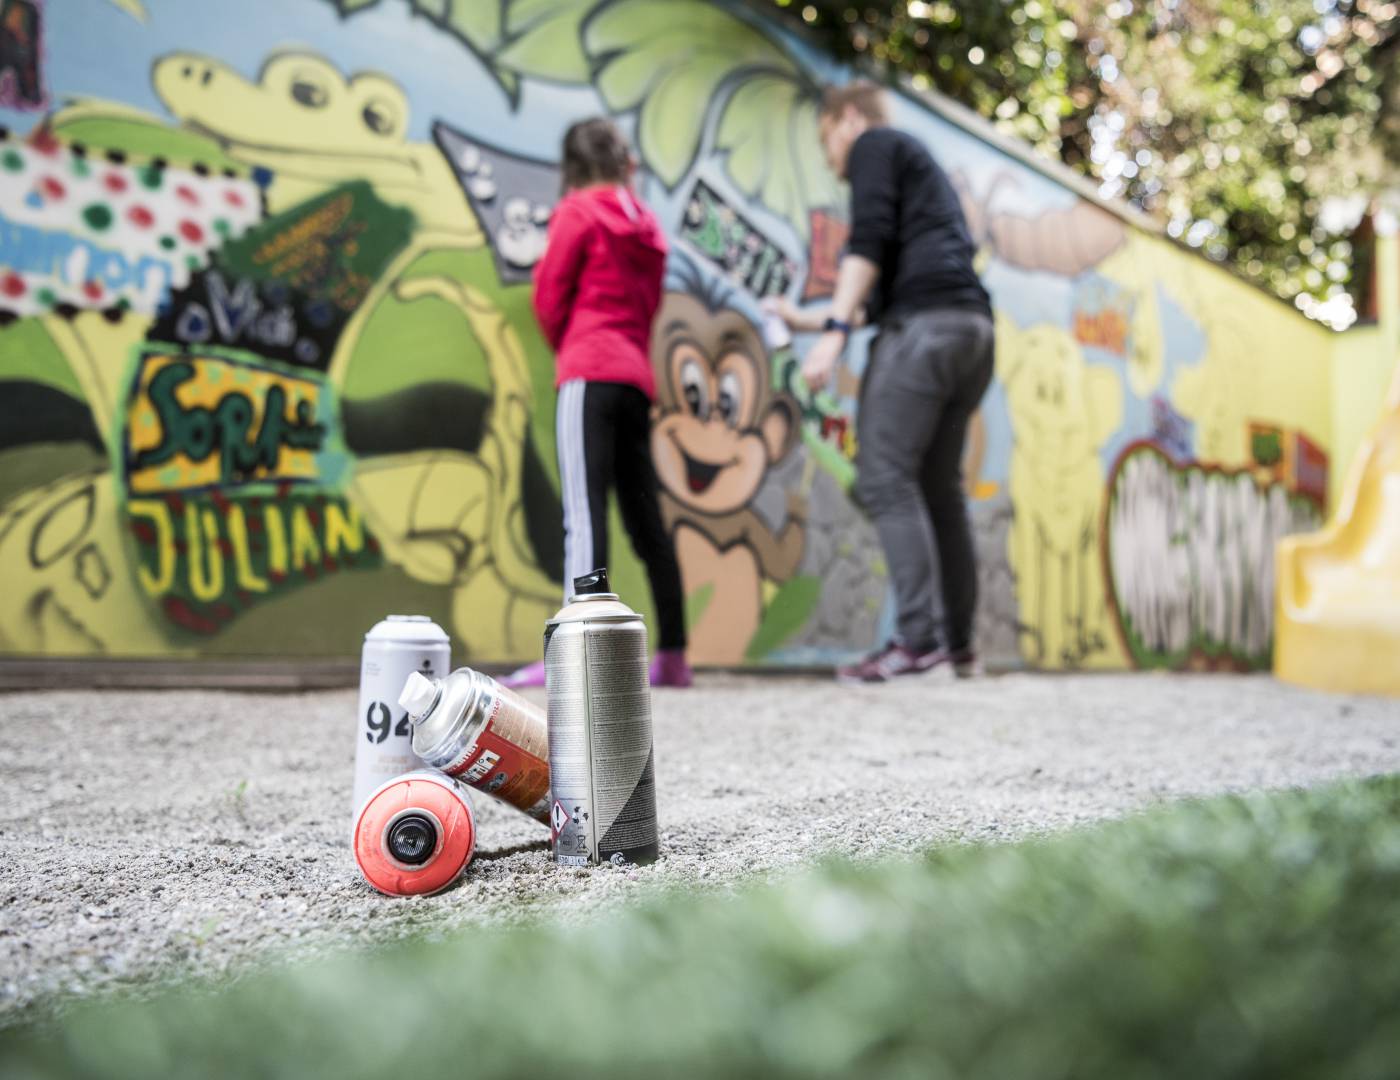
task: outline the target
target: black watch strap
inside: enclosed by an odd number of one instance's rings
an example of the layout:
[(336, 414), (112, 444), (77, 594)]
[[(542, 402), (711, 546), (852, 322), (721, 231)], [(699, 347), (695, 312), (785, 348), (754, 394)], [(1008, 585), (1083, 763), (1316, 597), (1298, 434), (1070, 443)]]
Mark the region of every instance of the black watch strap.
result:
[(847, 336), (851, 335), (852, 327), (850, 323), (827, 316), (823, 324), (823, 332), (838, 331)]

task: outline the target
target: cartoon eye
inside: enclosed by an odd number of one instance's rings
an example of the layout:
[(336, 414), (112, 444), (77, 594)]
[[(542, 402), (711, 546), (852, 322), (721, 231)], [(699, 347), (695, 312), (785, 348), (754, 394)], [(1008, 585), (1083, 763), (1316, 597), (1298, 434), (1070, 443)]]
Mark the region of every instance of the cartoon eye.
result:
[(722, 419), (731, 427), (738, 427), (742, 402), (742, 386), (737, 375), (732, 372), (726, 372), (720, 379), (718, 396), (716, 407)]
[(377, 134), (388, 134), (395, 130), (397, 125), (397, 114), (392, 106), (381, 99), (372, 99), (365, 105), (361, 115), (365, 124), (369, 129)]
[(321, 108), (327, 104), (329, 95), (324, 87), (304, 76), (297, 76), (291, 84), (291, 95), (295, 101), (304, 106), (312, 108)]
[(710, 406), (707, 382), (699, 364), (694, 360), (687, 360), (681, 365), (680, 378), (683, 394), (689, 411), (703, 421), (709, 418)]

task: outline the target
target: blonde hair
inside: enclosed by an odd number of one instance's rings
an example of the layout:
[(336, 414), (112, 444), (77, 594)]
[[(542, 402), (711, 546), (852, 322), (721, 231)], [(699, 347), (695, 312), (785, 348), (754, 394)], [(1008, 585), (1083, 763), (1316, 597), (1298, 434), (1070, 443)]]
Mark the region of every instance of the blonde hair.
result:
[(867, 80), (857, 80), (843, 85), (829, 85), (823, 91), (819, 113), (822, 119), (838, 119), (849, 107), (853, 107), (873, 125), (884, 125), (889, 123), (888, 104), (885, 92), (878, 84)]

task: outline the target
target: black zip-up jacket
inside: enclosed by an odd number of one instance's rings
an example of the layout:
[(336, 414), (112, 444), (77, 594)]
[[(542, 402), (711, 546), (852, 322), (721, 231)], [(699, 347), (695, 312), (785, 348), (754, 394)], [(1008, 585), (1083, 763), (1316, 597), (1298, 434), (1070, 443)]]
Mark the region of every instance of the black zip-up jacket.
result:
[(867, 258), (878, 266), (881, 275), (867, 307), (871, 321), (941, 308), (972, 309), (991, 315), (990, 299), (973, 269), (974, 248), (957, 194), (941, 168), (917, 138), (889, 127), (874, 127), (862, 133), (851, 146), (846, 172), (851, 190), (852, 210), (848, 252)]

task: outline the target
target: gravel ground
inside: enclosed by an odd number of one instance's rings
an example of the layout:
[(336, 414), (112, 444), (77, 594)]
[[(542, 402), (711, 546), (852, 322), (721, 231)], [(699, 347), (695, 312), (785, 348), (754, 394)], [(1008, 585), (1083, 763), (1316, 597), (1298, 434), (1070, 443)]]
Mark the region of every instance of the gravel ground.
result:
[(995, 841), (1118, 815), (1165, 798), (1296, 784), (1400, 770), (1400, 702), (1297, 691), (1265, 677), (1129, 675), (1018, 676), (844, 691), (816, 678), (703, 677), (695, 690), (659, 692), (653, 706), (664, 858), (643, 869), (562, 870), (549, 862), (544, 828), (485, 797), (477, 798), (479, 841), (477, 858), (460, 884), (436, 898), (383, 898), (362, 882), (348, 851), (355, 698), (350, 690), (293, 695), (198, 692), (47, 692), (0, 697), (0, 1025), (31, 1003), (189, 971), (220, 972), (364, 940), (539, 915), (569, 919), (674, 884), (724, 885), (836, 852), (863, 857), (950, 841)]

